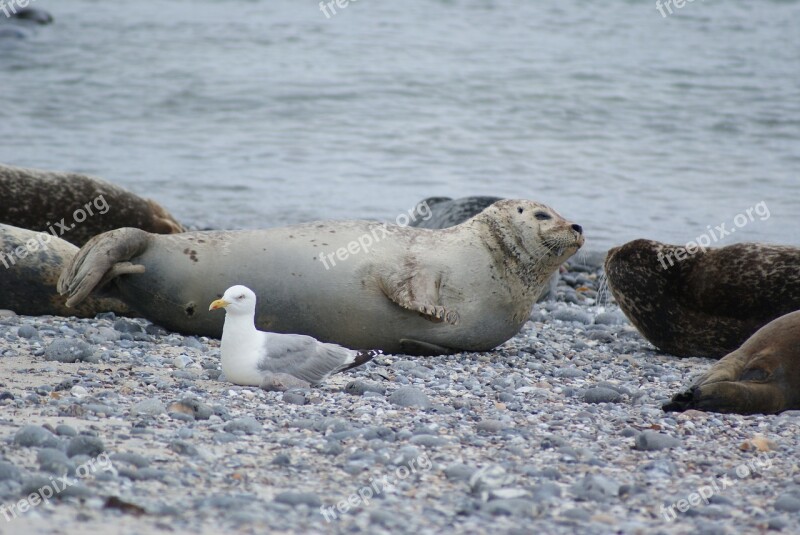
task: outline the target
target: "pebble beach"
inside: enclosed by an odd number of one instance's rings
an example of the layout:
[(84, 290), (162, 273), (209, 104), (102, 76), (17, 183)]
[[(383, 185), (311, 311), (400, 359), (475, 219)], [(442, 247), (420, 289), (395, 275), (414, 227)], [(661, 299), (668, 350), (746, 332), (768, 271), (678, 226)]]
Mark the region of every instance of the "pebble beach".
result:
[(147, 321), (104, 314), (92, 319), (0, 314), (0, 533), (388, 533), (686, 533), (723, 534), (800, 531), (800, 479), (796, 459), (800, 410), (771, 416), (742, 416), (697, 412), (663, 413), (661, 405), (713, 363), (699, 358), (680, 359), (659, 352), (639, 335), (620, 311), (603, 283), (602, 254), (580, 253), (566, 264), (519, 334), (494, 351), (434, 357), (383, 355), (366, 365), (335, 376), (318, 388), (275, 391), (232, 385), (221, 376), (219, 340), (173, 334)]

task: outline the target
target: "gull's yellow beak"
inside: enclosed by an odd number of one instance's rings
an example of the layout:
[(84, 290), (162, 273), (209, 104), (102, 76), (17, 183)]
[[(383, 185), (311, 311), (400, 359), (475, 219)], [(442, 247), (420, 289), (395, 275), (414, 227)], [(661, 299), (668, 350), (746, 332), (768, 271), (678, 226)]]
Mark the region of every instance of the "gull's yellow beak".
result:
[(223, 299), (219, 299), (214, 301), (209, 305), (209, 311), (224, 308), (230, 304), (230, 303), (226, 301)]

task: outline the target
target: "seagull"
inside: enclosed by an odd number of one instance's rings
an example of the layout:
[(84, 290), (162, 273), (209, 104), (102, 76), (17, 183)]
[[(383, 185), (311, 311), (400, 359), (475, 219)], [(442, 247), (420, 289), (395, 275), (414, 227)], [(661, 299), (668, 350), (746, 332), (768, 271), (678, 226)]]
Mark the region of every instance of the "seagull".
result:
[(320, 342), (311, 336), (265, 332), (255, 329), (256, 294), (241, 284), (227, 289), (221, 299), (217, 299), (210, 304), (209, 311), (224, 308), (226, 313), (221, 342), (221, 360), (223, 373), (228, 380), (236, 384), (250, 386), (261, 386), (264, 381), (268, 382), (275, 376), (291, 376), (313, 386), (323, 382), (331, 375), (364, 364), (383, 352), (379, 350), (357, 351), (334, 344)]

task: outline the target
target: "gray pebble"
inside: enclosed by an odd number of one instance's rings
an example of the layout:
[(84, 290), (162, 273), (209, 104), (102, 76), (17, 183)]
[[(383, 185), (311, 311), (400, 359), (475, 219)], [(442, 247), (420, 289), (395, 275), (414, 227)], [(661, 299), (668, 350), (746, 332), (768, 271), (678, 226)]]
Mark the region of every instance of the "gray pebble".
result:
[(191, 414), (189, 414), (182, 412), (169, 411), (168, 414), (169, 417), (175, 420), (186, 422), (191, 422), (195, 420), (194, 416)]
[(199, 455), (199, 450), (193, 445), (183, 440), (175, 440), (169, 443), (169, 448), (180, 455), (183, 455), (191, 457), (195, 457)]
[(564, 308), (554, 312), (552, 315), (553, 319), (562, 321), (579, 323), (587, 325), (593, 322), (590, 315), (577, 308)]
[(0, 461), (0, 481), (21, 481), (21, 474), (20, 470), (11, 463), (6, 461)]
[(125, 333), (145, 333), (144, 329), (139, 323), (125, 318), (121, 318), (114, 322), (114, 329), (120, 332)]
[(584, 500), (599, 501), (603, 501), (609, 498), (618, 496), (620, 485), (614, 480), (600, 474), (587, 474), (582, 480), (574, 485), (572, 489), (576, 497)]
[(387, 442), (394, 442), (396, 439), (396, 433), (391, 429), (387, 427), (371, 427), (373, 428), (368, 428), (363, 431), (362, 437), (366, 440), (380, 439)]
[(70, 461), (66, 454), (60, 450), (52, 448), (41, 448), (37, 454), (37, 460), (40, 470), (52, 473), (59, 475), (63, 475), (72, 472), (75, 466)]
[(238, 418), (227, 423), (224, 427), (224, 431), (231, 433), (238, 431), (243, 432), (246, 434), (251, 435), (260, 433), (262, 429), (261, 423), (252, 417), (246, 417)]
[(487, 419), (479, 422), (476, 426), (477, 430), (481, 432), (489, 434), (498, 433), (506, 427), (504, 423), (499, 420), (495, 420)]
[(611, 333), (599, 331), (592, 331), (587, 334), (587, 337), (591, 340), (598, 341), (606, 344), (611, 343), (615, 341), (615, 337)]
[(186, 368), (189, 364), (193, 363), (193, 359), (186, 355), (178, 355), (172, 359), (172, 363), (175, 368), (181, 369)]
[(588, 403), (612, 403), (620, 401), (622, 399), (622, 395), (615, 390), (602, 387), (594, 387), (586, 390), (584, 394), (584, 401)]
[(388, 398), (389, 402), (397, 406), (404, 407), (416, 407), (424, 409), (427, 409), (431, 407), (431, 403), (426, 394), (417, 388), (413, 387), (402, 387), (392, 393)]
[(444, 469), (444, 473), (448, 480), (455, 481), (461, 481), (468, 482), (477, 470), (477, 469), (464, 464), (457, 463), (451, 465)]
[(484, 500), (488, 499), (488, 493), (490, 490), (500, 488), (513, 482), (513, 477), (509, 476), (504, 468), (499, 465), (490, 465), (476, 471), (469, 480), (469, 484), (473, 493), (480, 496)]
[(150, 465), (150, 461), (145, 457), (139, 454), (130, 452), (124, 452), (120, 453), (115, 453), (110, 455), (110, 460), (116, 464), (117, 462), (130, 464), (138, 468), (145, 468)]
[[(66, 486), (61, 483), (57, 487), (61, 492), (55, 492), (55, 487), (54, 480), (50, 478), (36, 475), (25, 479), (22, 483), (20, 495), (25, 496), (32, 494), (39, 494), (44, 500), (59, 499), (69, 497), (85, 498), (91, 496), (92, 492), (87, 488), (79, 483)], [(42, 492), (46, 487), (50, 487), (50, 492)]]
[(597, 315), (594, 320), (594, 323), (600, 325), (620, 325), (628, 322), (625, 317), (620, 311), (616, 311), (612, 312), (603, 312)]
[(130, 417), (145, 416), (156, 416), (160, 414), (166, 413), (166, 408), (160, 400), (156, 398), (151, 398), (139, 402), (133, 405), (130, 410)]
[(378, 509), (376, 510), (370, 511), (369, 519), (371, 524), (378, 525), (389, 528), (402, 525), (403, 520), (391, 512)]
[(190, 411), (195, 419), (200, 420), (208, 420), (214, 413), (212, 408), (208, 405), (197, 399), (190, 397), (184, 397), (179, 403), (185, 407), (181, 407), (184, 410)]
[(574, 508), (563, 511), (560, 516), (564, 518), (584, 523), (588, 522), (591, 518), (592, 514), (586, 510), (577, 508)]
[(201, 350), (205, 349), (203, 345), (197, 338), (192, 336), (187, 336), (183, 342), (183, 346), (195, 349)]
[(587, 376), (587, 372), (573, 367), (568, 368), (560, 368), (555, 371), (554, 376), (560, 378), (583, 378)]
[(306, 397), (302, 393), (293, 391), (288, 391), (283, 393), (282, 401), (286, 403), (297, 405), (306, 405), (307, 401)]
[(279, 466), (291, 466), (291, 459), (289, 455), (285, 454), (278, 454), (272, 459), (271, 464)]
[(73, 438), (68, 443), (66, 452), (68, 457), (72, 458), (78, 455), (85, 455), (91, 457), (96, 457), (105, 451), (105, 447), (101, 439), (91, 436), (85, 436), (81, 435)]
[(85, 411), (97, 414), (109, 415), (113, 415), (117, 413), (117, 410), (108, 405), (96, 403), (89, 403), (82, 405)]
[(679, 446), (681, 442), (678, 438), (659, 432), (648, 430), (637, 435), (635, 439), (635, 449), (643, 451), (654, 451), (664, 449), (670, 449)]
[(788, 519), (786, 517), (776, 516), (769, 519), (767, 526), (768, 530), (781, 531), (787, 527), (788, 527), (789, 523)]
[(29, 339), (38, 338), (38, 332), (36, 328), (30, 325), (22, 325), (18, 330), (18, 336), (22, 338)]
[(532, 517), (536, 516), (536, 509), (535, 505), (531, 500), (516, 498), (514, 499), (494, 499), (482, 505), (481, 510), (493, 515), (505, 515), (519, 517)]
[(367, 392), (371, 392), (381, 394), (385, 394), (386, 388), (377, 383), (358, 380), (354, 380), (347, 384), (344, 389), (346, 393), (359, 396), (363, 395)]
[(412, 444), (429, 448), (433, 448), (449, 444), (448, 440), (444, 438), (432, 435), (423, 434), (414, 436), (409, 440)]
[(557, 484), (550, 482), (545, 482), (533, 488), (532, 495), (533, 500), (539, 502), (545, 502), (554, 501), (561, 497), (562, 494), (561, 487)]
[(54, 448), (58, 446), (59, 442), (58, 438), (45, 428), (35, 425), (26, 425), (17, 431), (14, 437), (14, 443), (20, 446), (27, 447), (49, 447)]
[(315, 493), (309, 492), (301, 492), (289, 491), (277, 494), (274, 499), (275, 502), (281, 503), (293, 506), (304, 504), (314, 509), (318, 509), (322, 505), (322, 501)]
[(92, 362), (99, 362), (99, 357), (94, 356), (94, 351), (90, 345), (81, 340), (64, 338), (60, 338), (55, 340), (49, 344), (45, 350), (45, 360), (67, 363), (71, 363), (79, 361)]
[(783, 494), (777, 498), (774, 504), (775, 511), (779, 511), (793, 513), (800, 511), (800, 500), (798, 497), (788, 494)]

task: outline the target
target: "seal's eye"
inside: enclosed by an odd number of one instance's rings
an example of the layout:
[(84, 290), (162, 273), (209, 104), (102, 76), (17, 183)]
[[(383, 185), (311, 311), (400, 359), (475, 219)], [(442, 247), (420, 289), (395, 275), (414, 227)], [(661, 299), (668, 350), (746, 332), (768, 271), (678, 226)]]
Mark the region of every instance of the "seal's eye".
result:
[(517, 210), (519, 214), (522, 214), (524, 211), (525, 210), (521, 207), (518, 207)]
[(548, 220), (552, 219), (552, 216), (545, 212), (540, 211), (535, 213), (535, 217), (536, 219), (541, 221)]

